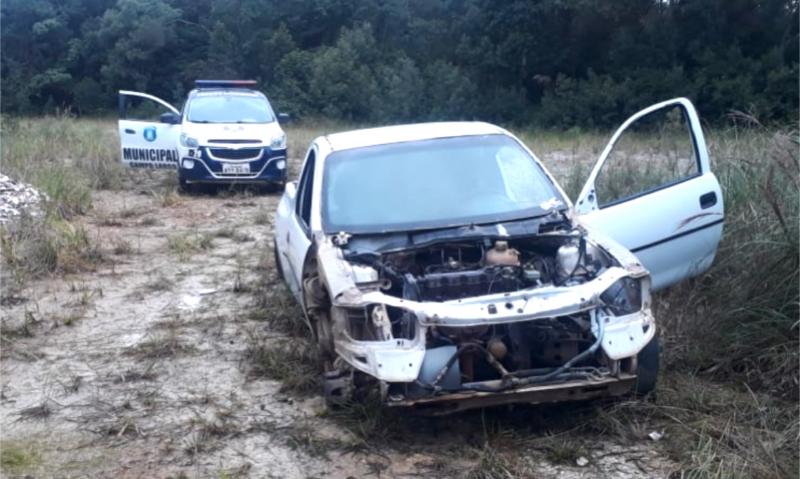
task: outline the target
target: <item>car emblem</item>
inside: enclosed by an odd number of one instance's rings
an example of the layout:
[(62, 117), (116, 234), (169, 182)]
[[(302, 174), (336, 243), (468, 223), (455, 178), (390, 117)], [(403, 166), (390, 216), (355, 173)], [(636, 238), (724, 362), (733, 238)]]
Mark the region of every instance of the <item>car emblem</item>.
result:
[(155, 127), (151, 126), (152, 127), (148, 127), (143, 130), (143, 136), (146, 141), (151, 142), (155, 141), (157, 136), (157, 132)]

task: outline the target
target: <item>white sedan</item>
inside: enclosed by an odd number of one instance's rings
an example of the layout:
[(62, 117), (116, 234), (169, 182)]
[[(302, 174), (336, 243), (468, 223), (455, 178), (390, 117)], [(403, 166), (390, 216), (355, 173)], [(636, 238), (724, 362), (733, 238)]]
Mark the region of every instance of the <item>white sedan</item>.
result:
[(518, 138), (498, 126), (475, 122), (413, 124), (338, 133), (315, 138), (307, 152), (299, 182), (289, 183), (277, 209), (274, 244), (277, 269), (303, 309), (305, 320), (325, 359), (325, 395), (330, 403), (350, 401), (361, 388), (377, 385), (385, 403), (437, 414), (490, 405), (522, 402), (539, 403), (648, 392), (654, 388), (660, 359), (656, 323), (651, 311), (651, 292), (706, 271), (712, 262), (722, 233), (724, 212), (719, 183), (711, 171), (705, 141), (695, 109), (688, 100), (680, 98), (653, 105), (630, 118), (614, 133), (574, 204), (536, 156)]

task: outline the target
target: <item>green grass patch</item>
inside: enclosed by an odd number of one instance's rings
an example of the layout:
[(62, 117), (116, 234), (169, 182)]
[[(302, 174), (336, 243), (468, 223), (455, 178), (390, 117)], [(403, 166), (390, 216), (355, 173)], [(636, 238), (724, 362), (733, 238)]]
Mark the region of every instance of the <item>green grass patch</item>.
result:
[(34, 445), (8, 441), (4, 441), (0, 443), (0, 468), (4, 474), (20, 474), (29, 471), (36, 466), (41, 463), (41, 455)]

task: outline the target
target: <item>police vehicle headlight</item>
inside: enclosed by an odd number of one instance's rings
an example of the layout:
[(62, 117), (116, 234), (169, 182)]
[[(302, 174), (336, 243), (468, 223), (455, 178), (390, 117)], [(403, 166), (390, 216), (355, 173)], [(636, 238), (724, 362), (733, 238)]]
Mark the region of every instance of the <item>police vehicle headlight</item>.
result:
[(278, 136), (271, 139), (270, 148), (273, 149), (285, 149), (286, 147), (286, 134), (282, 134)]
[(191, 137), (185, 133), (180, 134), (180, 144), (185, 147), (193, 148), (197, 148), (199, 144), (198, 140), (195, 138)]
[(279, 160), (276, 164), (277, 169), (281, 170), (285, 169), (286, 165), (286, 164), (285, 160)]
[(184, 158), (182, 162), (182, 165), (184, 169), (192, 169), (194, 166), (194, 160), (190, 159)]

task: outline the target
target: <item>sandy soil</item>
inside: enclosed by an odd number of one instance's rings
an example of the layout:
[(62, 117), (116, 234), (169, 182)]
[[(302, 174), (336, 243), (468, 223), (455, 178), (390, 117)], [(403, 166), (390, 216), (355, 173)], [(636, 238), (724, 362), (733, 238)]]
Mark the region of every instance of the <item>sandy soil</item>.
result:
[(271, 326), (261, 295), (286, 297), (271, 270), (271, 218), (279, 196), (242, 194), (169, 197), (150, 194), (147, 188), (95, 193), (93, 211), (83, 219), (93, 239), (102, 245), (105, 259), (95, 271), (31, 281), (18, 298), (2, 307), (5, 330), (24, 326), (28, 333), (3, 341), (0, 388), (0, 410), (3, 445), (28, 451), (30, 460), (24, 467), (6, 470), (3, 477), (110, 477), (119, 478), (216, 477), (466, 477), (608, 478), (667, 477), (674, 466), (660, 449), (660, 443), (647, 439), (647, 425), (629, 425), (642, 433), (637, 440), (610, 439), (602, 427), (592, 426), (597, 416), (594, 405), (481, 411), (443, 419), (413, 418), (397, 412), (379, 414), (385, 422), (365, 433), (370, 417), (326, 413), (320, 396), (282, 392), (280, 381), (250, 374), (245, 352), (254, 336), (279, 345), (292, 339)]

